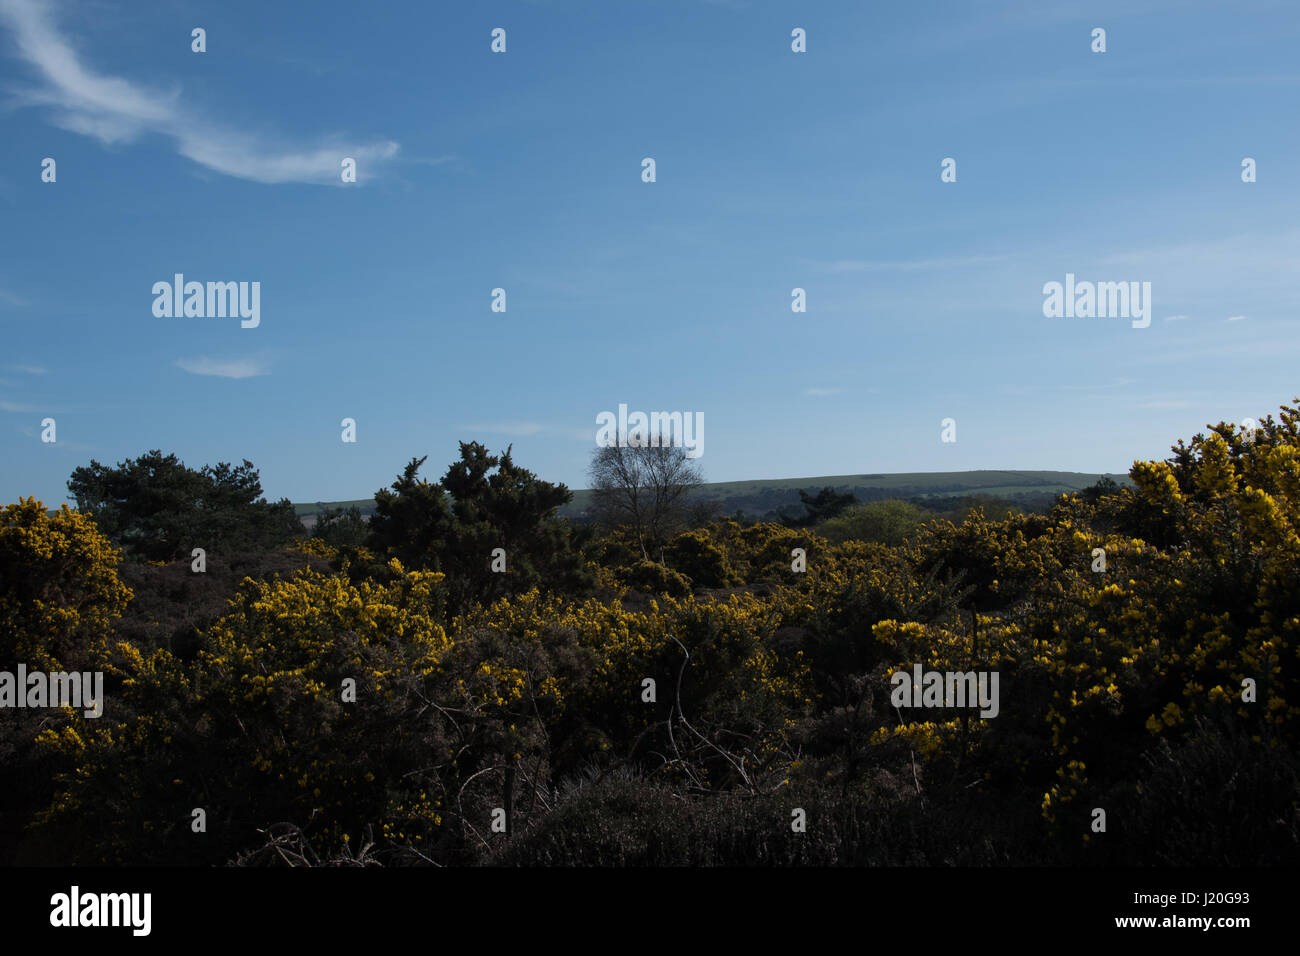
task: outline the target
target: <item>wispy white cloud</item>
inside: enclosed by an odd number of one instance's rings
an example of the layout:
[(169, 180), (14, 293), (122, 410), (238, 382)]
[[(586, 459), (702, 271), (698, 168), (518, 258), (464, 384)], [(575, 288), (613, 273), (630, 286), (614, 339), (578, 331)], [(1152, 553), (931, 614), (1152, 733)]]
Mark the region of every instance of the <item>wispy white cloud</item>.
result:
[(1102, 267), (1117, 266), (1140, 269), (1142, 278), (1151, 280), (1156, 290), (1169, 289), (1188, 299), (1234, 290), (1237, 297), (1227, 300), (1233, 305), (1241, 306), (1241, 288), (1248, 288), (1255, 294), (1284, 290), (1292, 300), (1295, 296), (1294, 274), (1300, 267), (1300, 229), (1267, 234), (1257, 233), (1210, 240), (1197, 240), (1129, 250), (1099, 256), (1096, 261)]
[(23, 413), (32, 413), (40, 410), (29, 405), (4, 401), (0, 401), (0, 411), (4, 412)]
[(1107, 279), (1151, 281), (1154, 302), (1174, 312), (1197, 302), (1194, 325), (1216, 324), (1239, 312), (1251, 318), (1251, 325), (1267, 316), (1295, 315), (1300, 306), (1300, 289), (1293, 280), (1300, 268), (1300, 228), (1184, 242), (1141, 248), (1099, 256), (1089, 265)]
[(827, 397), (840, 394), (844, 391), (838, 388), (812, 387), (805, 389), (804, 395), (814, 397)]
[(1228, 317), (1227, 321), (1232, 322), (1242, 321), (1246, 319), (1246, 315), (1236, 315)]
[(240, 379), (269, 374), (269, 367), (265, 361), (252, 358), (221, 360), (203, 357), (195, 359), (178, 359), (175, 365), (192, 374), (236, 379)]
[(32, 375), (43, 375), (49, 373), (46, 368), (39, 366), (20, 364), (12, 364), (7, 366), (8, 369), (22, 373)]
[(1279, 269), (1293, 269), (1300, 257), (1300, 229), (1266, 235), (1255, 233), (1216, 239), (1194, 239), (1182, 242), (1128, 249), (1099, 256), (1096, 261), (1102, 265), (1119, 265), (1152, 267), (1180, 266), (1186, 271), (1197, 271), (1227, 263), (1233, 267), (1253, 264), (1261, 272), (1273, 272)]
[(458, 424), (454, 428), (465, 432), (493, 434), (501, 434), (513, 436), (529, 436), (537, 434), (544, 430), (544, 426), (538, 423), (524, 422), (502, 422), (498, 423), (478, 424)]
[(1181, 321), (1186, 320), (1190, 317), (1184, 314), (1177, 314), (1164, 317), (1164, 321), (1168, 322)]
[(179, 154), (222, 174), (264, 183), (298, 182), (341, 185), (341, 159), (349, 156), (357, 161), (359, 180), (398, 151), (397, 142), (357, 143), (329, 142), (308, 149), (280, 148), (241, 131), (225, 128), (181, 106), (179, 89), (164, 93), (144, 88), (125, 78), (100, 74), (82, 63), (76, 51), (51, 21), (49, 6), (29, 0), (0, 0), (0, 18), (12, 28), (19, 55), (38, 70), (45, 85), (20, 92), (18, 103), (50, 109), (55, 125), (109, 143), (130, 142), (148, 131), (172, 138)]
[(1230, 357), (1247, 357), (1256, 358), (1264, 356), (1275, 360), (1289, 355), (1300, 356), (1300, 336), (1293, 334), (1275, 338), (1259, 339), (1245, 338), (1245, 331), (1252, 326), (1245, 326), (1241, 338), (1220, 339), (1196, 344), (1184, 349), (1153, 349), (1136, 359), (1142, 364), (1152, 364), (1156, 365), (1179, 364), (1206, 359), (1224, 360)]

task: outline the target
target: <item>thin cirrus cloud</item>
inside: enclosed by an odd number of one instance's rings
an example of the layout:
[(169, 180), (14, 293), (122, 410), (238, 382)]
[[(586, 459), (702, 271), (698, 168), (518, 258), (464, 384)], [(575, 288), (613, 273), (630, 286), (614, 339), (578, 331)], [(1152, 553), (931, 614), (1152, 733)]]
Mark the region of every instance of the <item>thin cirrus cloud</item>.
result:
[(82, 64), (76, 52), (50, 19), (48, 6), (29, 0), (0, 0), (0, 21), (12, 28), (18, 54), (39, 71), (45, 85), (19, 93), (19, 104), (49, 108), (54, 124), (109, 144), (130, 141), (147, 132), (171, 137), (178, 153), (207, 168), (229, 176), (269, 184), (291, 182), (341, 185), (340, 162), (344, 156), (356, 159), (359, 168), (371, 168), (395, 155), (399, 145), (391, 140), (371, 144), (339, 143), (307, 149), (277, 149), (244, 133), (195, 117), (180, 105), (179, 91), (163, 94), (142, 88), (124, 78), (99, 74)]
[(49, 372), (46, 368), (39, 366), (19, 364), (11, 364), (6, 367), (13, 371), (31, 375), (44, 375)]
[(185, 371), (196, 375), (238, 379), (247, 378), (269, 374), (269, 366), (262, 360), (250, 358), (227, 360), (221, 360), (202, 357), (195, 359), (178, 359), (175, 364)]

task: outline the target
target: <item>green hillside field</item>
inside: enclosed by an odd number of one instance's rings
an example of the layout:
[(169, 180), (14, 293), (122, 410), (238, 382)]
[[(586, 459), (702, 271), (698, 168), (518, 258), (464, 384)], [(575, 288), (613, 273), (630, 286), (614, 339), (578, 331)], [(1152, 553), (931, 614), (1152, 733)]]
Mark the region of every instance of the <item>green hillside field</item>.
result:
[[(771, 518), (779, 509), (799, 510), (799, 490), (811, 493), (828, 486), (840, 492), (852, 492), (862, 503), (893, 498), (914, 499), (945, 499), (981, 495), (996, 497), (1031, 507), (1042, 507), (1061, 494), (1081, 490), (1107, 476), (1120, 485), (1131, 485), (1128, 475), (1053, 471), (983, 471), (865, 474), (705, 483), (696, 493), (696, 500), (715, 502), (723, 515), (741, 511), (758, 518)], [(310, 526), (321, 509), (355, 506), (366, 516), (375, 513), (374, 498), (345, 501), (294, 504), (297, 514)], [(559, 513), (570, 518), (582, 518), (590, 508), (591, 490), (574, 490), (574, 500)]]

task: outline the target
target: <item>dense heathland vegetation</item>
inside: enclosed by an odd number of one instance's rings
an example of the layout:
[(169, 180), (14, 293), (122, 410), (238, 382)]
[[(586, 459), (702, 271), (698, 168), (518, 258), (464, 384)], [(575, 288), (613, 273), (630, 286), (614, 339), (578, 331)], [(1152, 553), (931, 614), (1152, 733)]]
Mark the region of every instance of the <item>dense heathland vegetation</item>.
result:
[[(805, 497), (811, 519), (780, 524), (713, 520), (679, 532), (650, 560), (626, 533), (573, 526), (555, 515), (570, 493), (471, 443), (438, 482), (420, 479), (417, 458), (378, 497), (374, 519), (336, 510), (307, 535), (285, 518), (293, 506), (265, 502), (253, 467), (192, 470), (158, 452), (111, 469), (94, 463), (69, 482), (80, 508), (52, 513), (30, 498), (0, 511), (0, 666), (105, 671), (105, 713), (0, 709), (0, 847), (6, 862), (512, 864), (1189, 864), (1296, 863), (1300, 858), (1300, 399), (1250, 435), (1224, 423), (1175, 447), (1168, 461), (1135, 463), (1129, 487), (1109, 484), (1062, 497), (1044, 514), (964, 508), (952, 521), (901, 503), (854, 505), (832, 495)], [(942, 671), (997, 670), (1000, 712), (892, 707), (890, 674), (918, 665)], [(206, 549), (206, 571), (193, 571), (192, 548)], [(193, 829), (193, 809), (205, 810), (206, 832)], [(791, 828), (795, 809), (805, 812), (806, 832)], [(499, 807), (510, 832), (492, 830)]]

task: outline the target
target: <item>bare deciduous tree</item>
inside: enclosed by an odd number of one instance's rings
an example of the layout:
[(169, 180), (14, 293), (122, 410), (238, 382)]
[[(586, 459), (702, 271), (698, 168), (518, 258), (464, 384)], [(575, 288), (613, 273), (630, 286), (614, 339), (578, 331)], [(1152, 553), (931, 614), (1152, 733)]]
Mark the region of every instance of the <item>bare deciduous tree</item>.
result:
[(592, 481), (594, 514), (597, 520), (609, 527), (628, 527), (635, 533), (644, 557), (660, 551), (668, 539), (687, 522), (690, 492), (703, 482), (702, 470), (686, 454), (684, 448), (653, 440), (637, 444), (598, 447), (593, 454), (589, 473)]

